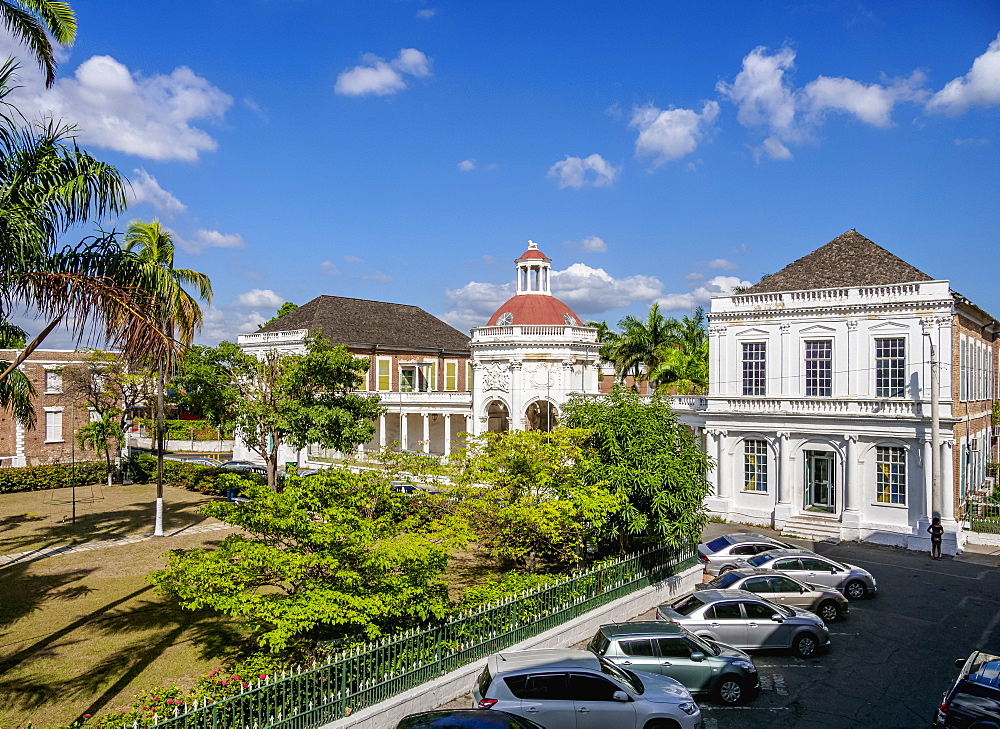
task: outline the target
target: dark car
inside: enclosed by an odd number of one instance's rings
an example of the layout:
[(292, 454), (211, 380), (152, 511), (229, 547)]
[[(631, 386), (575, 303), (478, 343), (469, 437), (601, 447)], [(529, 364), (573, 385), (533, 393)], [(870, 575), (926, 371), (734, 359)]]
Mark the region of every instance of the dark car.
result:
[(266, 468), (258, 464), (249, 461), (231, 460), (222, 464), (221, 467), (227, 469), (242, 472), (247, 472), (265, 475), (267, 474)]
[(1000, 726), (1000, 656), (977, 651), (972, 653), (968, 659), (957, 659), (956, 664), (961, 670), (954, 684), (944, 695), (943, 700), (937, 711), (933, 726), (951, 729), (981, 728), (985, 729)]
[(425, 712), (406, 716), (398, 723), (396, 729), (545, 729), (542, 726), (528, 719), (502, 711), (470, 709), (456, 709)]

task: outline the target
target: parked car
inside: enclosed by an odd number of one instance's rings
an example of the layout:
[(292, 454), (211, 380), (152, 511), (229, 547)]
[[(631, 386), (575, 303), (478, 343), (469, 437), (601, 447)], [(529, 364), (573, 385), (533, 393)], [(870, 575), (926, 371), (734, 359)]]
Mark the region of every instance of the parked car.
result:
[(764, 535), (752, 533), (737, 533), (719, 537), (698, 546), (699, 558), (705, 569), (706, 573), (713, 576), (724, 573), (736, 567), (741, 559), (746, 559), (766, 551), (782, 548), (794, 548), (793, 546)]
[(747, 560), (743, 566), (750, 566), (773, 571), (780, 571), (802, 582), (834, 588), (838, 590), (848, 598), (854, 600), (863, 598), (876, 592), (877, 586), (874, 578), (868, 571), (856, 566), (839, 562), (803, 549), (783, 549), (769, 551)]
[(956, 659), (956, 666), (961, 669), (955, 682), (945, 693), (934, 720), (933, 726), (951, 729), (989, 729), (1000, 726), (1000, 656), (976, 651), (966, 659)]
[(654, 673), (670, 677), (680, 682), (694, 695), (707, 695), (722, 704), (735, 705), (751, 700), (760, 690), (759, 676), (752, 660), (746, 653), (726, 645), (698, 637), (679, 624), (660, 621), (638, 621), (603, 625), (599, 628), (589, 645), (590, 651), (630, 670)]
[(188, 458), (183, 461), (186, 463), (191, 463), (219, 467), (223, 465), (221, 460), (209, 457), (194, 457), (192, 458)]
[(455, 709), (424, 712), (406, 716), (397, 724), (396, 729), (544, 729), (546, 728), (528, 719), (503, 711), (468, 709)]
[(791, 649), (798, 657), (809, 658), (830, 643), (829, 630), (818, 616), (803, 609), (772, 603), (753, 593), (742, 590), (727, 590), (709, 589), (695, 592), (674, 602), (660, 605), (657, 611), (658, 619), (680, 624), (699, 636), (740, 649)]
[(701, 729), (701, 712), (689, 691), (674, 679), (647, 673), (640, 676), (588, 651), (560, 649), (503, 652), (490, 656), (472, 691), (476, 708), (501, 710), (536, 721), (549, 729), (642, 729), (660, 724), (685, 729)]
[(840, 592), (833, 588), (798, 581), (784, 574), (777, 574), (772, 570), (750, 567), (731, 570), (706, 583), (698, 583), (695, 589), (737, 589), (749, 591), (778, 604), (798, 607), (816, 614), (827, 623), (835, 622), (844, 618), (849, 613), (849, 602)]
[(237, 460), (231, 460), (221, 464), (221, 467), (231, 470), (245, 472), (249, 472), (264, 475), (267, 473), (266, 468), (253, 462)]

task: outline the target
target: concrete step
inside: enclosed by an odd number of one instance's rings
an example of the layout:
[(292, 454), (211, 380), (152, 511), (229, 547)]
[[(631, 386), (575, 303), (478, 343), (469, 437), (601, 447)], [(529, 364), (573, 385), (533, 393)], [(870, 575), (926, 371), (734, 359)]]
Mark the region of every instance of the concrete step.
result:
[(803, 515), (798, 515), (786, 521), (781, 530), (781, 534), (785, 536), (797, 536), (814, 540), (833, 539), (840, 540), (841, 526), (839, 521), (832, 517), (823, 517)]

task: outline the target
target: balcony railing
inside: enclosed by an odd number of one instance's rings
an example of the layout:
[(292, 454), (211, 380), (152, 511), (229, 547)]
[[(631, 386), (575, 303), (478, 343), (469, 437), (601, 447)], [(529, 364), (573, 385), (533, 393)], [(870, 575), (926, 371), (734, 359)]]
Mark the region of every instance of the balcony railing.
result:
[(401, 404), (406, 405), (435, 404), (464, 405), (472, 407), (472, 393), (467, 391), (457, 392), (448, 391), (444, 392), (417, 392), (381, 391), (372, 394), (379, 394), (382, 404), (388, 406)]
[(500, 339), (515, 338), (532, 340), (536, 339), (543, 340), (555, 337), (566, 338), (580, 341), (597, 342), (597, 332), (596, 328), (586, 327), (551, 325), (509, 325), (507, 326), (491, 326), (479, 327), (472, 330), (473, 338), (480, 340), (490, 338)]
[[(773, 413), (800, 415), (843, 416), (867, 416), (893, 418), (919, 418), (930, 417), (930, 403), (901, 400), (854, 398), (837, 399), (829, 398), (750, 398), (716, 396), (709, 398), (710, 410), (760, 414)], [(941, 417), (950, 417), (950, 403), (942, 402)]]

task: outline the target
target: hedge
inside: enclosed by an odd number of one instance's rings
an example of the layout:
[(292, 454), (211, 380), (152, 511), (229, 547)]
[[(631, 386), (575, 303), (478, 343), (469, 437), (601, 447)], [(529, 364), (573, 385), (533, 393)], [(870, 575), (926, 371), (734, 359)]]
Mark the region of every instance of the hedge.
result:
[(0, 493), (12, 493), (70, 487), (74, 480), (77, 485), (106, 481), (107, 475), (106, 462), (76, 462), (75, 467), (71, 464), (54, 464), (0, 469)]

